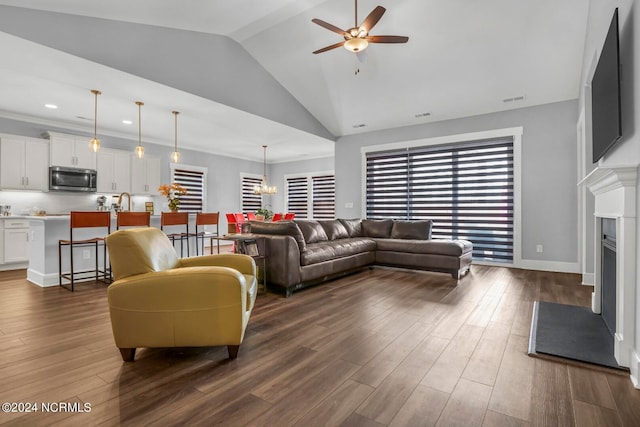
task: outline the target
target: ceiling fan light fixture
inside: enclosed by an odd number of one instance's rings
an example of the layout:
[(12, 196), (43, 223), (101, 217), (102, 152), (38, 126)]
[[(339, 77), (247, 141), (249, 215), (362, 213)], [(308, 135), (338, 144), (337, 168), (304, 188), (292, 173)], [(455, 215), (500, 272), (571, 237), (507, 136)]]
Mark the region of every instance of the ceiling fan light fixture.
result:
[(367, 48), (368, 44), (367, 40), (363, 38), (351, 38), (353, 39), (346, 40), (344, 44), (344, 47), (348, 50), (355, 53), (355, 52), (359, 52)]

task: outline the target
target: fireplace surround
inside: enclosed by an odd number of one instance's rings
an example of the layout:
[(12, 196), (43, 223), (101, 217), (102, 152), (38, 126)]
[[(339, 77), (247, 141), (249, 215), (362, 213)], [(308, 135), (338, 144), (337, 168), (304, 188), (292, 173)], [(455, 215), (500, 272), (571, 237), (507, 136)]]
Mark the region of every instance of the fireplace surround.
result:
[(615, 311), (614, 356), (618, 364), (630, 369), (632, 383), (638, 388), (638, 373), (640, 362), (636, 342), (636, 313), (637, 309), (636, 274), (636, 242), (637, 238), (636, 219), (636, 193), (638, 165), (622, 165), (618, 166), (598, 166), (578, 184), (585, 185), (595, 196), (595, 263), (595, 284), (592, 296), (592, 309), (594, 313), (602, 313), (602, 265), (603, 247), (601, 239), (602, 233), (602, 218), (615, 220), (616, 249), (615, 272)]

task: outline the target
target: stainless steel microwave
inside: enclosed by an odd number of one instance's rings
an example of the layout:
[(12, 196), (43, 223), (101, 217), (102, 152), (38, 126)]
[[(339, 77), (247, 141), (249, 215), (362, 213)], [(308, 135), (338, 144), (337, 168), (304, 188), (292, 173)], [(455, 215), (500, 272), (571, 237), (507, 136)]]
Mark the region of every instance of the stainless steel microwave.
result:
[(49, 191), (64, 191), (87, 192), (96, 192), (97, 188), (97, 174), (96, 170), (54, 166), (49, 167)]

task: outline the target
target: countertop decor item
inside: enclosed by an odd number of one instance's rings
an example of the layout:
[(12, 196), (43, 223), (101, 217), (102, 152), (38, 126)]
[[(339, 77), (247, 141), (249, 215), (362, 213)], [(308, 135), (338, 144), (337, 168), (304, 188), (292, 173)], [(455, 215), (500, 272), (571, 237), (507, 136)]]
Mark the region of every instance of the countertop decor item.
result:
[(169, 185), (164, 184), (159, 187), (158, 190), (162, 196), (166, 197), (168, 201), (168, 206), (170, 210), (174, 212), (178, 210), (179, 204), (179, 200), (180, 196), (187, 194), (187, 189), (180, 185), (181, 184), (173, 183)]

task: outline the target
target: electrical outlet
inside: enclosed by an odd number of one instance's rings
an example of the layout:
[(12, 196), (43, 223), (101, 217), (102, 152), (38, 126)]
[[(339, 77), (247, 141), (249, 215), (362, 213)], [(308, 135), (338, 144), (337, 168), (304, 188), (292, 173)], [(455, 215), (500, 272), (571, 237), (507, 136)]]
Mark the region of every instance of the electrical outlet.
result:
[(543, 245), (539, 244), (536, 247), (536, 252), (541, 253), (543, 252)]
[(91, 257), (91, 252), (88, 250), (83, 250), (83, 259), (90, 259)]

